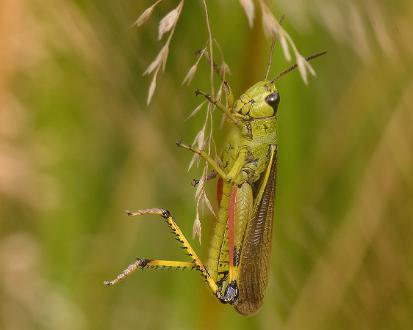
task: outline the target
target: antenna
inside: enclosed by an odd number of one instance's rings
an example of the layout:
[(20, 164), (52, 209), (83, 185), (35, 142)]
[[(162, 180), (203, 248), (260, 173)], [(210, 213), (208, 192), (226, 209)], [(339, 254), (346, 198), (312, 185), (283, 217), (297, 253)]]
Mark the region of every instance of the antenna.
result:
[[(280, 79), (283, 76), (287, 74), (297, 68), (297, 66), (299, 65), (295, 64), (290, 67), (286, 69), (277, 75), (271, 82), (273, 83)], [(322, 52), (316, 53), (309, 56), (304, 59), (308, 62), (316, 58), (326, 54), (327, 52), (328, 51), (324, 51)]]
[(268, 63), (265, 76), (265, 80), (267, 80), (272, 63), (272, 58), (275, 46), (276, 40), (276, 39), (274, 36), (273, 38), (270, 49), (269, 54)]
[[(265, 76), (265, 80), (267, 80), (272, 64), (272, 59), (275, 46), (276, 42), (276, 37), (274, 34), (272, 41), (269, 53), (268, 63)], [(285, 15), (282, 15), (279, 21), (279, 26), (280, 30), (285, 17)]]

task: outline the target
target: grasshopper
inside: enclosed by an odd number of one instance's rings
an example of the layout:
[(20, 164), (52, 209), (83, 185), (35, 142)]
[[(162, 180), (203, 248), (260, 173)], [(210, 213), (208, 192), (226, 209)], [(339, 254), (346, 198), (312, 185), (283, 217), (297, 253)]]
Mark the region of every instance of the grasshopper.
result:
[[(256, 83), (246, 91), (235, 102), (230, 87), (226, 88), (228, 107), (201, 91), (196, 91), (224, 113), (226, 117), (232, 124), (228, 139), (221, 156), (220, 164), (203, 151), (177, 141), (178, 146), (196, 153), (207, 162), (213, 170), (214, 176), (218, 176), (217, 191), (219, 207), (216, 224), (210, 247), (208, 262), (204, 265), (176, 223), (169, 211), (159, 208), (145, 209), (134, 212), (126, 211), (129, 216), (156, 215), (163, 218), (191, 259), (191, 262), (148, 259), (138, 259), (112, 281), (105, 281), (105, 285), (113, 285), (138, 269), (165, 267), (177, 269), (195, 269), (199, 271), (207, 283), (212, 292), (220, 302), (233, 305), (239, 314), (250, 315), (258, 311), (262, 303), (268, 280), (270, 262), (277, 165), (277, 112), (281, 96), (274, 84), (280, 77), (296, 68), (296, 64), (282, 72), (273, 80), (264, 80)], [(326, 53), (322, 52), (305, 58), (309, 61)]]

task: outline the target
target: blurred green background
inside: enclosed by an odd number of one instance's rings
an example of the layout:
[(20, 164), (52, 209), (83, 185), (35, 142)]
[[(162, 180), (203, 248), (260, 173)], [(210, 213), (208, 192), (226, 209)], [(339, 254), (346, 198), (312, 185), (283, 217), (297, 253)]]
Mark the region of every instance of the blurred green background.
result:
[[(130, 26), (151, 1), (21, 0), (1, 0), (0, 13), (0, 329), (409, 329), (413, 329), (413, 42), (413, 3), (409, 1), (359, 1), (277, 0), (270, 3), (276, 17), (286, 14), (285, 26), (303, 55), (327, 49), (328, 55), (312, 63), (318, 74), (306, 87), (296, 71), (279, 81), (281, 100), (279, 115), (279, 165), (271, 276), (263, 308), (257, 315), (247, 318), (238, 315), (231, 307), (217, 303), (197, 272), (147, 271), (137, 273), (116, 287), (106, 288), (101, 282), (111, 278), (136, 257), (187, 260), (163, 222), (155, 218), (129, 219), (123, 210), (162, 206), (172, 211), (183, 231), (190, 237), (195, 211), (194, 192), (190, 182), (200, 171), (186, 171), (191, 155), (174, 147), (177, 137), (190, 143), (204, 122), (203, 113), (184, 121), (199, 102), (192, 92), (197, 88), (209, 89), (207, 63), (201, 62), (197, 76), (189, 87), (180, 85), (194, 58), (194, 52), (204, 46), (208, 36), (200, 1), (186, 1), (172, 43), (165, 73), (160, 76), (152, 104), (146, 106), (149, 79), (141, 74), (156, 55), (164, 42), (157, 42), (157, 23), (178, 1), (163, 1), (148, 22), (138, 30)], [(269, 44), (258, 21), (252, 31), (238, 1), (208, 1), (213, 32), (233, 73), (229, 79), (237, 95), (254, 82), (263, 79)], [(213, 217), (203, 216), (203, 244), (190, 240), (205, 261), (208, 249), (208, 235), (213, 227)], [(278, 46), (274, 55), (272, 74), (288, 66)]]

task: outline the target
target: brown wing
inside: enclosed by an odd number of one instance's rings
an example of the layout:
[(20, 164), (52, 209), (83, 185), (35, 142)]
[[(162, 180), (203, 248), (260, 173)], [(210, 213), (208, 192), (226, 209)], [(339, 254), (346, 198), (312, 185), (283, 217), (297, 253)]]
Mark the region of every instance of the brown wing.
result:
[(254, 207), (254, 214), (248, 225), (241, 253), (239, 280), (238, 284), (239, 292), (239, 298), (235, 307), (237, 311), (244, 315), (248, 315), (254, 313), (260, 308), (266, 286), (267, 286), (270, 261), (272, 234), (272, 227), (274, 211), (277, 153), (275, 149), (273, 160), (269, 166), (271, 166), (270, 173), (261, 200)]

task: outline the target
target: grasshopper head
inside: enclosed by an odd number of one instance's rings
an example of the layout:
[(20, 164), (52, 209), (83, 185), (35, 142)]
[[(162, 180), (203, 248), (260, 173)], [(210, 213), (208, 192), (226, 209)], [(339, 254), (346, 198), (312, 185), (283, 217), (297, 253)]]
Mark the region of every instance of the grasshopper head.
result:
[(280, 98), (278, 91), (275, 86), (273, 82), (266, 80), (258, 82), (251, 87), (244, 93), (241, 96), (236, 102), (234, 106), (234, 112), (241, 115), (245, 120), (254, 119), (271, 117), (276, 114)]

